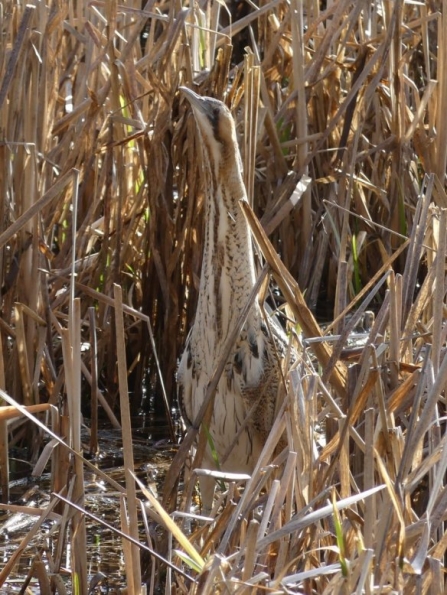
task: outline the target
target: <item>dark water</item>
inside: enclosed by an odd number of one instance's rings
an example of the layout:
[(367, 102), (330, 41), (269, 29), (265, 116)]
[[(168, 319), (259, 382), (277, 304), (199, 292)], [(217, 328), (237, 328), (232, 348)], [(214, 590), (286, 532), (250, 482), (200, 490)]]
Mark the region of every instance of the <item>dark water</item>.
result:
[[(125, 570), (121, 538), (104, 526), (86, 517), (88, 574), (92, 593), (113, 593), (126, 587)], [(172, 458), (174, 449), (165, 438), (167, 434), (165, 425), (161, 423), (152, 425), (140, 417), (133, 421), (134, 433), (134, 457), (136, 474), (145, 485), (149, 485), (155, 493), (160, 492), (164, 476)], [(48, 560), (54, 557), (59, 537), (58, 529), (54, 532), (55, 523), (48, 521), (29, 544), (6, 582), (0, 589), (0, 595), (21, 592), (35, 556), (39, 553), (50, 575)], [(31, 478), (30, 466), (25, 462), (19, 462), (18, 457), (11, 461), (11, 503), (44, 509), (50, 500), (50, 478), (47, 474), (39, 478)], [(114, 527), (120, 529), (119, 511), (120, 507), (119, 494), (89, 470), (85, 470), (85, 509)], [(26, 515), (0, 511), (0, 571), (37, 520), (37, 516)], [(99, 432), (100, 453), (93, 462), (122, 486), (125, 482), (121, 434), (119, 430), (104, 429)], [(68, 539), (65, 543), (60, 575), (66, 585), (67, 593), (71, 593), (70, 548)], [(39, 587), (34, 578), (28, 586), (30, 592), (39, 594)], [(141, 526), (140, 541), (147, 546), (146, 534)]]

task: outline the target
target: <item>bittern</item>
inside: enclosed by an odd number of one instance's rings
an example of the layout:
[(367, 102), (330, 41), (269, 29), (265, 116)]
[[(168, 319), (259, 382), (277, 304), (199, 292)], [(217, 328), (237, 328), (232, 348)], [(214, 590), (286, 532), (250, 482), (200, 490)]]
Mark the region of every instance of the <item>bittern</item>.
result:
[[(189, 89), (180, 87), (192, 107), (200, 139), (205, 188), (205, 229), (202, 266), (196, 315), (177, 372), (180, 408), (187, 424), (194, 421), (203, 402), (208, 384), (222, 355), (225, 344), (249, 298), (255, 284), (255, 264), (250, 230), (238, 201), (248, 200), (242, 174), (242, 162), (237, 142), (235, 122), (229, 110), (223, 102), (213, 98), (200, 96)], [(228, 359), (216, 390), (211, 421), (208, 429), (223, 472), (252, 473), (266, 438), (273, 424), (281, 373), (278, 357), (278, 349), (284, 354), (285, 335), (276, 329), (272, 335), (265, 323), (258, 298), (256, 298)], [(205, 510), (211, 510), (214, 490), (213, 478), (200, 479), (202, 503)], [(202, 462), (202, 468), (216, 469), (216, 462), (209, 444)], [(232, 442), (233, 446), (229, 456), (225, 457)]]

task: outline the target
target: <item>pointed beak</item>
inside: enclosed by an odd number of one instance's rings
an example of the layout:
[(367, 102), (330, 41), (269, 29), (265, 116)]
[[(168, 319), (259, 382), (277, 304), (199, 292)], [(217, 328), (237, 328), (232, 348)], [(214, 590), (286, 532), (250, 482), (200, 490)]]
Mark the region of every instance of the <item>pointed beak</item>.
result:
[(199, 114), (201, 114), (210, 117), (210, 109), (209, 102), (207, 102), (205, 98), (202, 97), (190, 89), (180, 85), (179, 89), (183, 94), (189, 102), (194, 111), (198, 110)]

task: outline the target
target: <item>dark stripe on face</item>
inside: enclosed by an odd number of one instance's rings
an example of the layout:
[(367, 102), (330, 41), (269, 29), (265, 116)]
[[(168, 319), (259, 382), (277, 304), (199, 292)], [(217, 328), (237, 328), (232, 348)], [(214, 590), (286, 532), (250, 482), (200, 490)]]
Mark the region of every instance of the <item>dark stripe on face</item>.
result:
[(206, 116), (212, 128), (214, 137), (217, 142), (221, 142), (219, 129), (220, 127), (220, 120), (222, 107), (217, 101), (215, 102), (208, 100), (208, 104), (206, 108), (203, 112)]
[(219, 117), (220, 111), (218, 107), (217, 107), (212, 110), (212, 112), (210, 120), (213, 131), (214, 137), (216, 141), (220, 142), (219, 125)]

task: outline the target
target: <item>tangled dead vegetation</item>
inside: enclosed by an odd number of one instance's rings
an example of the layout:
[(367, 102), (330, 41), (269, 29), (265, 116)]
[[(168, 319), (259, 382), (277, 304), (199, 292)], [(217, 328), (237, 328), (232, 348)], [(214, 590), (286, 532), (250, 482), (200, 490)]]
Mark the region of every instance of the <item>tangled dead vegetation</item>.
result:
[[(154, 495), (148, 494), (152, 519), (169, 524), (173, 568), (166, 575), (166, 592), (277, 593), (444, 593), (446, 488), (445, 395), (447, 372), (445, 308), (447, 109), (447, 9), (442, 2), (273, 0), (267, 4), (206, 2), (192, 6), (171, 2), (55, 2), (2, 2), (0, 26), (0, 248), (1, 318), (0, 386), (6, 407), (0, 408), (0, 456), (2, 496), (8, 499), (8, 442), (28, 443), (30, 461), (39, 457), (46, 426), (24, 424), (29, 416), (52, 415), (53, 445), (62, 440), (73, 448), (55, 447), (53, 458), (53, 497), (38, 523), (50, 516), (61, 525), (60, 540), (71, 523), (73, 584), (88, 592), (82, 508), (84, 461), (80, 460), (80, 392), (92, 422), (91, 452), (96, 452), (97, 399), (115, 426), (120, 409), (128, 489), (104, 477), (121, 496), (123, 532), (138, 537), (137, 489), (132, 474), (130, 415), (145, 405), (145, 388), (159, 413), (170, 414), (176, 366), (195, 307), (202, 249), (203, 198), (201, 171), (188, 128), (194, 126), (177, 91), (180, 84), (225, 100), (236, 118), (248, 195), (254, 210), (246, 208), (257, 247), (285, 301), (291, 330), (302, 335), (300, 382), (289, 392), (252, 478), (222, 479), (221, 499), (210, 520), (191, 519), (181, 534), (179, 515), (191, 506), (188, 485), (179, 499), (174, 486), (192, 436), (183, 443), (166, 485), (169, 507), (178, 509), (169, 522)], [(138, 549), (124, 540), (128, 591), (138, 593), (141, 582)], [(154, 562), (148, 588), (153, 593), (164, 575)], [(60, 548), (51, 569), (53, 593), (61, 565)], [(27, 543), (0, 573), (2, 586)], [(279, 455), (271, 454), (284, 430), (289, 444)], [(358, 331), (366, 310), (375, 312), (373, 323)], [(68, 522), (70, 508), (61, 497), (82, 507)]]

